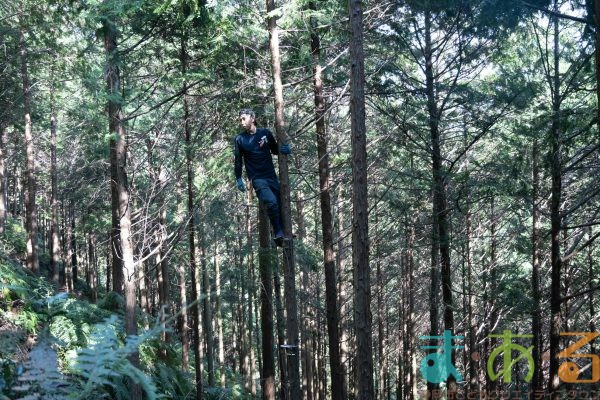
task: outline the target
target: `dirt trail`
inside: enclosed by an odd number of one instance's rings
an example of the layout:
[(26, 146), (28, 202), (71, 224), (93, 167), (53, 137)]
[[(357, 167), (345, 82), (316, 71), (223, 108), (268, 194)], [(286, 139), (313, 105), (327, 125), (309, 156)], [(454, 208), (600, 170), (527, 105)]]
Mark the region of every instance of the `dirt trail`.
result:
[(12, 387), (12, 391), (17, 394), (14, 400), (57, 400), (68, 399), (69, 389), (69, 383), (65, 377), (58, 370), (57, 353), (51, 346), (50, 341), (46, 336), (40, 336), (36, 340), (28, 355), (27, 359), (23, 363), (23, 373), (19, 375), (17, 386)]

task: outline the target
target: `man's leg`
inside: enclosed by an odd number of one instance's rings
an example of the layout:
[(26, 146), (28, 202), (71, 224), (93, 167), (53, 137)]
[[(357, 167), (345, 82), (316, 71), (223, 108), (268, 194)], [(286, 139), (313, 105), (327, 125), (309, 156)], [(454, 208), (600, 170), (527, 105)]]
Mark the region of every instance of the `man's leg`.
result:
[(265, 203), (270, 221), (274, 232), (274, 239), (283, 238), (283, 225), (281, 219), (279, 196), (279, 187), (278, 182), (272, 180), (260, 179), (253, 179), (252, 184), (258, 198)]

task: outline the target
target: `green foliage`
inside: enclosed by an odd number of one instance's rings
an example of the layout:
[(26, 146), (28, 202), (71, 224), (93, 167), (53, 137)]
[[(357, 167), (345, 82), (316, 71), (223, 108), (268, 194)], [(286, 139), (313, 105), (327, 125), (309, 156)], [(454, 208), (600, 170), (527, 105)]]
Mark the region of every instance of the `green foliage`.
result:
[(19, 219), (12, 218), (8, 218), (5, 227), (5, 232), (0, 235), (0, 252), (6, 254), (24, 258), (26, 250), (27, 234)]
[(113, 291), (106, 294), (103, 298), (98, 301), (98, 307), (109, 311), (120, 311), (124, 309), (124, 301), (123, 297), (119, 294)]
[(48, 301), (48, 313), (51, 318), (49, 329), (52, 336), (58, 339), (61, 347), (65, 350), (86, 346), (88, 343), (93, 324), (98, 323), (108, 317), (110, 313), (93, 304), (73, 298), (67, 298), (64, 296), (55, 296)]
[(15, 324), (23, 329), (28, 333), (32, 333), (33, 334), (37, 333), (37, 330), (40, 319), (38, 314), (30, 310), (26, 309), (21, 311), (17, 313), (14, 320)]
[(15, 362), (9, 359), (0, 358), (0, 394), (6, 390), (11, 387), (13, 382), (16, 380), (17, 372), (17, 366)]
[(51, 290), (49, 284), (42, 278), (34, 276), (25, 269), (15, 262), (4, 258), (0, 258), (0, 309), (6, 311), (12, 311), (9, 313), (5, 313), (5, 317), (28, 333), (36, 333), (39, 323), (43, 320), (44, 316), (37, 313), (37, 305)]
[(191, 382), (190, 375), (183, 372), (180, 368), (176, 368), (177, 362), (173, 361), (168, 363), (160, 362), (155, 365), (153, 369), (153, 380), (156, 384), (158, 391), (169, 395), (169, 398), (174, 400), (179, 399), (184, 399), (188, 398), (188, 394), (192, 392), (193, 388)]
[(211, 400), (248, 400), (252, 398), (251, 394), (246, 393), (242, 384), (237, 384), (230, 388), (221, 388), (215, 387), (207, 388), (205, 392), (206, 396), (206, 399)]
[(94, 326), (89, 337), (89, 345), (77, 351), (74, 363), (73, 371), (83, 379), (82, 389), (78, 395), (80, 399), (92, 397), (100, 399), (129, 399), (128, 380), (138, 383), (144, 391), (147, 399), (158, 399), (157, 388), (150, 378), (142, 371), (131, 363), (128, 358), (138, 350), (139, 345), (156, 333), (152, 330), (140, 336), (130, 337), (123, 344), (119, 336), (122, 329), (117, 317), (113, 315), (105, 321)]
[(62, 315), (59, 315), (52, 319), (49, 328), (50, 334), (59, 341), (59, 346), (70, 346), (78, 342), (77, 326), (75, 324), (72, 320)]

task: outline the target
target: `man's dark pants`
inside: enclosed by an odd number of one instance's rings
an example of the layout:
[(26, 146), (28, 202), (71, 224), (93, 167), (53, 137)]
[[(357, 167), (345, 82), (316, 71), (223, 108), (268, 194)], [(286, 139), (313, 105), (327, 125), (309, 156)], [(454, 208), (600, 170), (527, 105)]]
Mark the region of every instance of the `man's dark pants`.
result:
[(277, 179), (255, 179), (251, 181), (258, 199), (266, 205), (269, 218), (275, 235), (282, 233), (283, 229), (281, 218), (280, 191), (279, 183)]

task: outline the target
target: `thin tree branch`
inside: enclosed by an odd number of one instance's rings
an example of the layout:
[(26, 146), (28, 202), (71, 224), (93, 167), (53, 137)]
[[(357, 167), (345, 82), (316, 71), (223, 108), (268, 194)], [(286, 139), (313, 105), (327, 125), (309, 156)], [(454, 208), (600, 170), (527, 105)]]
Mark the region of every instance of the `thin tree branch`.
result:
[(577, 249), (575, 249), (570, 252), (563, 257), (561, 258), (561, 262), (564, 262), (563, 263), (567, 261), (573, 257), (582, 250), (590, 245), (600, 236), (600, 232), (598, 232)]
[(523, 5), (529, 8), (540, 11), (549, 15), (582, 23), (587, 24), (591, 26), (596, 26), (592, 22), (587, 20), (587, 19), (570, 15), (557, 12), (541, 7), (535, 5), (527, 2), (522, 2)]

